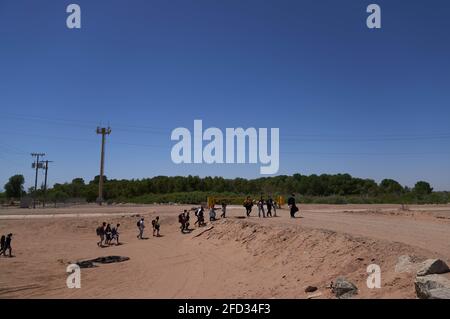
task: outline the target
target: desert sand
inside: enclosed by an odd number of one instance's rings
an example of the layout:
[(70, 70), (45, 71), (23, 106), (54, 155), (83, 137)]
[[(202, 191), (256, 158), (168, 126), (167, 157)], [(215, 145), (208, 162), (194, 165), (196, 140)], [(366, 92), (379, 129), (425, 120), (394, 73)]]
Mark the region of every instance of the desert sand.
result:
[[(319, 289), (313, 294), (317, 298), (335, 298), (327, 286), (340, 275), (355, 283), (359, 290), (357, 298), (415, 298), (414, 272), (395, 272), (399, 256), (409, 255), (415, 262), (434, 257), (450, 262), (450, 205), (411, 206), (405, 211), (398, 205), (300, 205), (300, 218), (291, 219), (287, 209), (278, 210), (278, 217), (259, 219), (255, 207), (251, 218), (242, 218), (245, 214), (243, 207), (229, 207), (225, 218), (186, 234), (180, 232), (177, 216), (184, 209), (190, 209), (192, 205), (128, 205), (106, 206), (85, 205), (65, 208), (27, 209), (9, 208), (0, 210), (0, 234), (13, 233), (13, 258), (0, 257), (0, 298), (307, 298), (312, 295), (304, 292), (306, 286), (315, 286)], [(131, 259), (122, 263), (102, 264), (94, 268), (81, 269), (81, 289), (68, 289), (66, 285), (66, 265), (79, 261), (109, 255), (127, 256)], [(94, 229), (104, 221), (112, 224), (121, 223), (121, 245), (100, 248), (95, 244), (98, 240)], [(381, 268), (382, 288), (370, 290), (365, 283), (368, 276), (366, 269), (369, 264), (378, 264)], [(137, 240), (137, 215), (145, 217), (147, 227), (145, 233), (147, 240)], [(150, 221), (160, 215), (162, 237), (152, 237)], [(191, 212), (191, 225), (196, 217)]]

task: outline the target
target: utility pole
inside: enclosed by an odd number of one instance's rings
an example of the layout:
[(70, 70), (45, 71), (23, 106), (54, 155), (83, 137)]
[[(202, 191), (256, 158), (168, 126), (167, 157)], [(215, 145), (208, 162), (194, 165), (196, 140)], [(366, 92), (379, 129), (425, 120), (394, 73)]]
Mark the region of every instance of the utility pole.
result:
[(106, 128), (103, 128), (97, 127), (97, 134), (101, 134), (102, 135), (101, 156), (100, 170), (99, 187), (99, 194), (97, 199), (98, 205), (102, 205), (103, 199), (103, 186), (104, 166), (104, 153), (105, 139), (105, 135), (109, 135), (111, 133), (111, 129), (110, 127)]
[(43, 207), (45, 208), (47, 193), (47, 184), (48, 168), (48, 164), (53, 161), (52, 161), (47, 160), (42, 162), (45, 163), (45, 168), (44, 166), (45, 171), (45, 175), (44, 188), (44, 196)]
[(38, 174), (38, 170), (42, 164), (42, 163), (39, 162), (39, 158), (42, 156), (45, 156), (45, 153), (31, 153), (31, 156), (36, 157), (36, 163), (35, 161), (32, 165), (32, 168), (35, 168), (35, 185), (33, 195), (33, 208), (37, 207), (36, 206), (36, 200), (37, 186)]

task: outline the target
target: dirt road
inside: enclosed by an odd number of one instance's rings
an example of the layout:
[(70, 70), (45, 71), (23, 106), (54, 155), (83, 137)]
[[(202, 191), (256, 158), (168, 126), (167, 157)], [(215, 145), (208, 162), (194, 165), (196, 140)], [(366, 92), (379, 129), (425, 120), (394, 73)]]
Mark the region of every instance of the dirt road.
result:
[[(18, 210), (19, 215), (9, 209), (0, 212), (0, 233), (14, 232), (13, 246), (15, 258), (0, 258), (0, 298), (214, 298), (308, 298), (303, 288), (312, 284), (319, 288), (320, 298), (332, 298), (326, 286), (338, 276), (346, 276), (358, 285), (360, 298), (414, 298), (413, 274), (393, 271), (399, 256), (407, 254), (419, 259), (438, 257), (450, 261), (450, 206), (411, 207), (407, 212), (399, 211), (398, 206), (380, 205), (376, 206), (350, 205), (345, 206), (309, 205), (301, 206), (300, 218), (290, 219), (287, 210), (278, 211), (279, 218), (242, 218), (242, 207), (229, 207), (227, 219), (215, 222), (212, 229), (197, 237), (202, 228), (183, 235), (179, 230), (176, 216), (181, 210), (191, 206), (157, 206), (137, 207), (82, 207), (33, 211), (31, 219), (29, 211)], [(66, 287), (66, 268), (69, 263), (107, 255), (118, 255), (130, 257), (128, 262), (100, 265), (96, 268), (82, 269), (82, 289), (70, 289)], [(112, 224), (121, 223), (121, 240), (124, 245), (101, 248), (96, 247), (95, 228), (104, 220)], [(139, 216), (145, 216), (148, 225), (157, 214), (161, 217), (163, 238), (152, 237), (149, 226), (146, 230), (147, 240), (137, 240), (136, 221)], [(366, 267), (372, 263), (379, 264), (383, 271), (383, 288), (378, 290), (365, 289)]]

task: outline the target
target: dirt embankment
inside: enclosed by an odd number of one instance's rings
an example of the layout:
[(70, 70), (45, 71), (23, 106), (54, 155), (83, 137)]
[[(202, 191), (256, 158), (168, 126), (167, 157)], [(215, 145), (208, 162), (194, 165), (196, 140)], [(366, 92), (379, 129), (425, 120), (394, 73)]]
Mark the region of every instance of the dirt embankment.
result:
[[(250, 276), (261, 283), (261, 291), (252, 297), (270, 297), (270, 295), (288, 297), (308, 297), (304, 290), (308, 285), (317, 286), (322, 298), (329, 298), (333, 297), (327, 286), (339, 276), (344, 276), (357, 285), (360, 291), (358, 297), (363, 298), (415, 298), (413, 282), (414, 274), (394, 272), (400, 255), (409, 255), (416, 260), (423, 260), (434, 254), (430, 252), (399, 243), (341, 234), (333, 231), (317, 229), (308, 229), (297, 226), (285, 227), (268, 227), (244, 220), (226, 220), (215, 224), (214, 228), (200, 236), (198, 240), (205, 239), (224, 249), (235, 250), (244, 249), (246, 254), (244, 264), (256, 272)], [(369, 275), (366, 271), (369, 264), (376, 264), (381, 267), (382, 289), (369, 289), (365, 283)]]

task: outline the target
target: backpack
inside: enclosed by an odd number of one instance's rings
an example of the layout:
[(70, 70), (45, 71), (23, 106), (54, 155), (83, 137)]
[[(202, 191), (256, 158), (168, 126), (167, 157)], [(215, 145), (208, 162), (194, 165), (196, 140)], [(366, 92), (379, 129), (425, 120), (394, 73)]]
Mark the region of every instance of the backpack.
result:
[(98, 237), (101, 233), (101, 228), (102, 228), (100, 225), (98, 228), (97, 226), (96, 233)]
[(140, 221), (137, 222), (137, 227), (140, 227)]
[(156, 223), (156, 221), (154, 220), (152, 220), (152, 226), (154, 227)]

